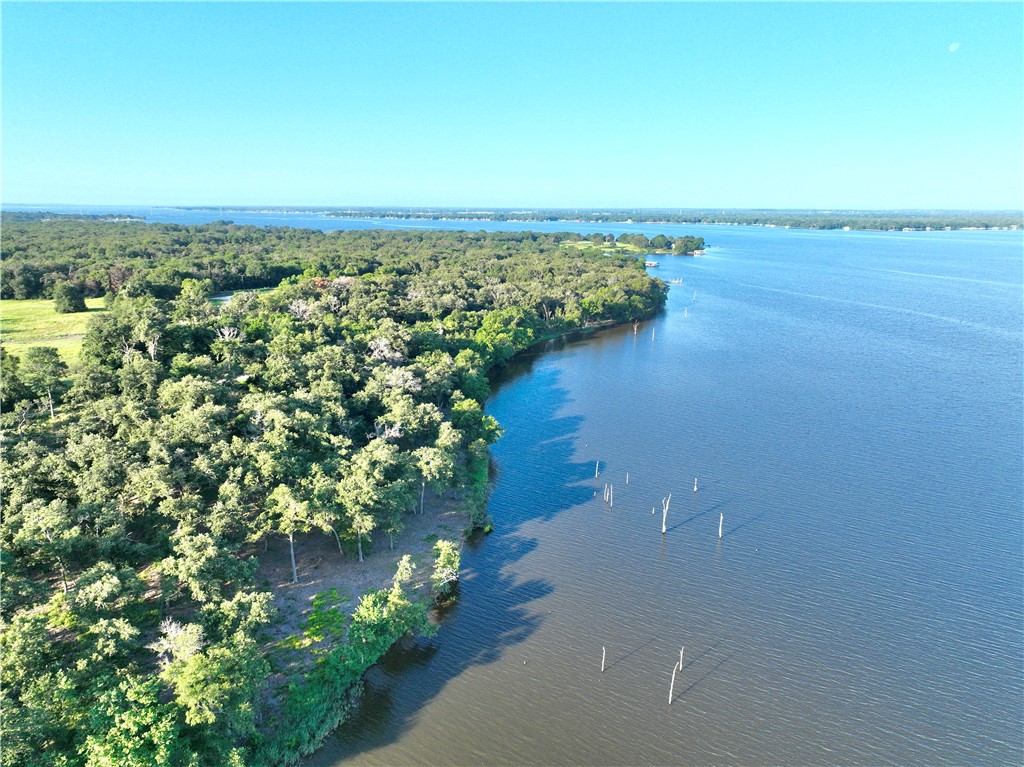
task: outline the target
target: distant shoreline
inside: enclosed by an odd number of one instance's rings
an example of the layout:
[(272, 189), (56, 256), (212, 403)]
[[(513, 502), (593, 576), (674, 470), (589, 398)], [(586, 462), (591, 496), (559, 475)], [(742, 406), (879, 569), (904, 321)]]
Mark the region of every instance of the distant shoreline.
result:
[(119, 221), (149, 220), (138, 211), (146, 209), (216, 212), (225, 221), (233, 213), (265, 215), (279, 214), (320, 216), (329, 219), (399, 221), (408, 223), (438, 221), (475, 223), (480, 222), (531, 224), (597, 224), (617, 227), (640, 225), (740, 226), (816, 230), (881, 231), (931, 231), (1018, 230), (1024, 228), (1024, 212), (1009, 210), (985, 211), (955, 210), (907, 210), (721, 209), (500, 209), (393, 207), (251, 206), (179, 205), (175, 206), (41, 205), (24, 206), (11, 203), (4, 207), (5, 215), (32, 216), (48, 213), (67, 216), (69, 209), (78, 208), (81, 218)]
[[(754, 226), (766, 228), (795, 229), (803, 229), (811, 231), (937, 231), (1012, 231), (1024, 228), (1024, 224), (968, 226), (954, 226), (950, 225), (938, 226), (930, 225), (881, 228), (856, 226), (851, 224), (840, 226), (804, 226), (791, 224), (756, 223), (740, 221), (677, 221), (657, 220), (591, 221), (575, 219), (510, 219), (439, 217), (423, 218), (392, 216), (356, 216), (329, 214), (322, 214), (330, 218), (374, 219), (402, 221), (435, 221), (478, 222), (513, 221), (517, 223), (532, 224), (554, 223), (561, 221), (568, 223), (604, 223), (614, 226), (627, 225), (682, 225), (705, 226)], [(296, 211), (275, 211), (281, 213)]]
[(1014, 230), (1024, 227), (1024, 212), (1008, 210), (988, 211), (944, 210), (895, 210), (891, 211), (786, 209), (589, 209), (509, 209), (471, 210), (455, 208), (292, 208), (249, 208), (241, 206), (230, 210), (287, 213), (314, 213), (331, 218), (340, 218), (421, 221), (514, 222), (527, 224), (558, 222), (621, 225), (711, 225), (836, 230), (919, 231), (950, 230)]

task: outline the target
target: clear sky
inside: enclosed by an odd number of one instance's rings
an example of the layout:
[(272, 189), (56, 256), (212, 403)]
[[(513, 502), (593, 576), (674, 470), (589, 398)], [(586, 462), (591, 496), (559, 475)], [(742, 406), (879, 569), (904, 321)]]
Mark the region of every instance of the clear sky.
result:
[(8, 203), (579, 207), (1019, 208), (1024, 207), (1024, 11), (1021, 4), (515, 3), (2, 3), (2, 199)]

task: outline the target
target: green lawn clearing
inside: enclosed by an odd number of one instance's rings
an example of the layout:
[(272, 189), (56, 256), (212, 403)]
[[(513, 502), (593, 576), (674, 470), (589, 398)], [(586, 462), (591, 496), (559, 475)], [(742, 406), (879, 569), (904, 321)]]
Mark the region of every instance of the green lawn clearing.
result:
[(63, 360), (73, 367), (77, 362), (83, 336), (90, 318), (105, 311), (102, 297), (86, 299), (87, 312), (60, 314), (54, 310), (54, 301), (45, 299), (21, 300), (0, 300), (0, 342), (8, 352), (21, 356), (27, 348), (34, 346), (49, 346), (57, 348)]

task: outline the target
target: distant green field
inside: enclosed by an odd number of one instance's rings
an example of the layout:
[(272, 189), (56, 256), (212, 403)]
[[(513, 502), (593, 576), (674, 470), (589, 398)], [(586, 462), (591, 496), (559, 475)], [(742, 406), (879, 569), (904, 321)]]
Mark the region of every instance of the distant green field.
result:
[(610, 242), (594, 243), (588, 240), (581, 240), (579, 241), (570, 241), (561, 243), (563, 247), (574, 247), (582, 250), (588, 247), (596, 247), (605, 250), (617, 250), (629, 253), (639, 253), (643, 252), (641, 248), (634, 244), (630, 243)]
[(57, 348), (62, 358), (71, 366), (77, 363), (82, 340), (89, 318), (105, 311), (102, 298), (86, 299), (88, 312), (61, 314), (55, 312), (52, 300), (0, 300), (0, 342), (7, 351), (19, 356), (28, 348), (34, 346), (49, 346)]

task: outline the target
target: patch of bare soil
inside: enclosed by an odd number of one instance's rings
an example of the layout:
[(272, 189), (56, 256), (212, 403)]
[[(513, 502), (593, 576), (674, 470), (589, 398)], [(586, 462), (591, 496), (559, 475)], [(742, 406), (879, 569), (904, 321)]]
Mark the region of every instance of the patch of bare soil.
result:
[(317, 532), (295, 536), (295, 549), (298, 583), (293, 583), (288, 540), (283, 536), (271, 536), (264, 552), (261, 547), (254, 552), (259, 562), (255, 580), (257, 587), (273, 592), (278, 618), (271, 630), (268, 647), (287, 637), (301, 633), (301, 624), (311, 611), (313, 597), (334, 588), (342, 599), (336, 606), (346, 615), (352, 611), (363, 594), (372, 589), (390, 588), (398, 562), (406, 554), (410, 554), (416, 567), (411, 581), (403, 587), (411, 599), (429, 600), (430, 581), (434, 560), (433, 545), (439, 537), (460, 541), (469, 518), (461, 503), (461, 493), (450, 492), (438, 497), (428, 491), (423, 514), (410, 514), (405, 517), (405, 529), (395, 538), (393, 551), (386, 533), (375, 531), (372, 544), (363, 541), (364, 562), (359, 562), (356, 552), (341, 553), (333, 535)]

